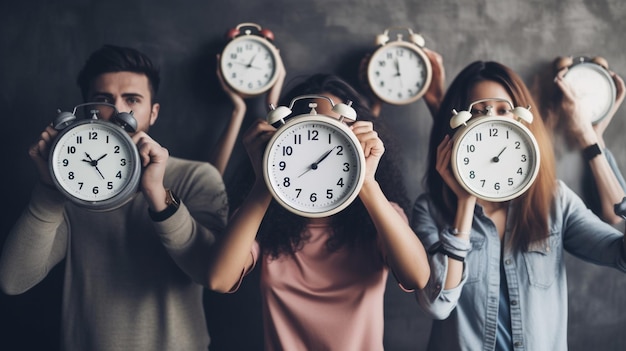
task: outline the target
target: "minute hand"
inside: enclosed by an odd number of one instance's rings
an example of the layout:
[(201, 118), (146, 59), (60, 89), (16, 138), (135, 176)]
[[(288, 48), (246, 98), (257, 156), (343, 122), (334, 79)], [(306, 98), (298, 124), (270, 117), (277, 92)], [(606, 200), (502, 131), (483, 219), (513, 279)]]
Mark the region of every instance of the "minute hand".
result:
[(319, 164), (320, 163), (330, 155), (335, 148), (333, 146), (333, 148), (329, 150), (324, 154), (316, 161), (309, 166), (303, 173), (298, 176), (299, 177), (303, 176), (305, 174), (311, 170), (317, 169)]

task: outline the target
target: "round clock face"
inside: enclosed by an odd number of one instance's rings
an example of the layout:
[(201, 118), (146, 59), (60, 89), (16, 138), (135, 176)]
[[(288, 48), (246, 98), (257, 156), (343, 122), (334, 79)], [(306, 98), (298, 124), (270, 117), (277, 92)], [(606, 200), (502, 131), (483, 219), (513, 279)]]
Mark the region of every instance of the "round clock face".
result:
[(60, 133), (52, 146), (49, 161), (50, 169), (53, 180), (58, 188), (71, 200), (81, 206), (93, 210), (108, 210), (116, 208), (122, 205), (132, 198), (137, 191), (141, 172), (140, 158), (135, 145), (129, 135), (121, 128), (110, 122), (99, 120), (83, 120), (72, 124)]
[(376, 50), (370, 59), (367, 70), (367, 75), (370, 86), (373, 92), (383, 101), (392, 104), (398, 105), (411, 103), (422, 97), (430, 84), (432, 74), (432, 70), (430, 62), (427, 57), (420, 48), (413, 44), (406, 42), (396, 42), (387, 44)]
[(363, 151), (357, 138), (347, 126), (332, 117), (321, 115), (304, 115), (293, 117), (283, 126), (279, 128), (267, 145), (264, 156), (264, 175), (267, 185), (275, 199), (284, 207), (296, 214), (307, 217), (324, 217), (337, 213), (346, 207), (355, 199), (363, 183), (365, 172), (364, 166), (365, 162)]
[(513, 199), (524, 193), (533, 183), (538, 173), (540, 156), (538, 145), (533, 135), (525, 126), (511, 118), (505, 117), (477, 117), (455, 134), (451, 160), (453, 172), (461, 185), (469, 192), (479, 198), (493, 202), (499, 202)]
[(234, 39), (226, 45), (221, 55), (220, 62), (220, 67), (222, 75), (227, 84), (233, 89), (247, 96), (252, 96), (260, 94), (268, 90), (275, 82), (277, 78), (276, 63), (278, 52), (270, 42), (263, 38), (255, 35), (246, 35)]
[(616, 93), (616, 88), (613, 80), (608, 71), (601, 66), (591, 62), (583, 62), (575, 64), (569, 68), (564, 77), (570, 84), (576, 97), (581, 101), (580, 106), (585, 109), (584, 115), (589, 116), (590, 121), (595, 124), (605, 117), (612, 108), (615, 101)]

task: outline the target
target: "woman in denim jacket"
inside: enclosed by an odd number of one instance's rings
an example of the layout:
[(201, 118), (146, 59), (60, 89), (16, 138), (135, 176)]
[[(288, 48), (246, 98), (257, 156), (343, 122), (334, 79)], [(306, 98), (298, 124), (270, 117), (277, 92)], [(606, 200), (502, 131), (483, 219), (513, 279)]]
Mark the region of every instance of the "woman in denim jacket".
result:
[[(428, 350), (567, 350), (567, 286), (565, 270), (564, 250), (586, 261), (616, 268), (626, 273), (624, 235), (594, 215), (573, 191), (556, 178), (552, 145), (542, 118), (536, 115), (537, 107), (521, 78), (509, 68), (495, 62), (473, 62), (459, 74), (448, 89), (434, 122), (430, 140), (429, 163), (425, 181), (429, 192), (421, 195), (415, 202), (412, 219), (412, 227), (430, 253), (431, 275), (427, 286), (416, 293), (421, 307), (436, 320), (432, 327)], [(470, 195), (455, 179), (450, 164), (453, 132), (449, 124), (452, 109), (464, 109), (473, 102), (485, 98), (506, 99), (516, 106), (529, 106), (535, 115), (533, 123), (526, 125), (537, 139), (541, 156), (539, 173), (533, 184), (523, 195), (506, 202), (487, 202)], [(512, 116), (508, 109), (503, 109), (496, 100), (478, 103), (476, 110), (487, 110), (487, 105), (502, 115)], [(589, 162), (597, 162), (599, 167), (609, 167), (605, 157), (597, 157)]]

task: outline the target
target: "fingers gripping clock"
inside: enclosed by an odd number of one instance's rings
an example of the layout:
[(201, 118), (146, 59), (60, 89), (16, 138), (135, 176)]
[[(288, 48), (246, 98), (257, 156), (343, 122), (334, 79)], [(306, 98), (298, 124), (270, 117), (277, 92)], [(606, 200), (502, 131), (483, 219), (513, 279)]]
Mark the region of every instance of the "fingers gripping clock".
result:
[[(103, 211), (115, 209), (127, 203), (137, 192), (141, 175), (141, 162), (136, 146), (127, 132), (135, 132), (137, 125), (132, 113), (119, 113), (113, 105), (102, 103), (87, 103), (76, 106), (72, 112), (60, 112), (54, 122), (54, 128), (61, 131), (52, 144), (49, 157), (49, 167), (53, 182), (58, 189), (69, 199), (77, 205), (95, 211)], [(85, 111), (91, 117), (78, 120), (76, 117), (77, 112)]]
[[(490, 98), (476, 101), (471, 104), (467, 111), (454, 111), (450, 124), (453, 129), (459, 128), (454, 134), (451, 161), (451, 165), (456, 178), (463, 188), (480, 199), (493, 202), (500, 202), (513, 199), (523, 194), (532, 185), (539, 171), (540, 155), (538, 144), (532, 133), (520, 120), (528, 123), (532, 122), (533, 117), (528, 109), (520, 107), (513, 108), (511, 101), (500, 99)], [(472, 117), (473, 105), (485, 102), (498, 102), (507, 104), (510, 108), (506, 110), (506, 114), (512, 114), (515, 118), (494, 115), (493, 106), (487, 106), (482, 115)]]
[[(263, 166), (264, 179), (275, 200), (291, 212), (309, 218), (330, 216), (344, 209), (356, 198), (363, 183), (365, 174), (365, 158), (360, 142), (344, 121), (356, 121), (356, 112), (347, 104), (335, 104), (332, 99), (322, 95), (304, 95), (293, 99), (289, 107), (281, 106), (271, 111), (268, 116), (268, 122), (273, 125), (280, 124), (277, 130), (268, 143), (264, 153)], [(304, 99), (326, 99), (333, 107), (333, 111), (340, 115), (340, 119), (315, 112), (316, 103), (310, 103), (311, 111), (307, 114), (298, 115), (285, 120), (290, 114), (295, 102)]]

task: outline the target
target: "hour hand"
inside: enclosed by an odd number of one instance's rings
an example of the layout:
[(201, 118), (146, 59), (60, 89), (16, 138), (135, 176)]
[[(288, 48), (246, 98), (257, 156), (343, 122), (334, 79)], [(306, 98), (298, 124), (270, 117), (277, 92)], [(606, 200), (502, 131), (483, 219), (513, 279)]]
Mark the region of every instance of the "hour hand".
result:
[(330, 155), (335, 148), (333, 147), (322, 155), (318, 160), (314, 162), (301, 174), (297, 177), (301, 177), (302, 176), (311, 170), (317, 169), (319, 164)]

